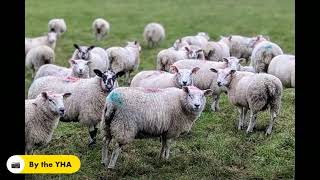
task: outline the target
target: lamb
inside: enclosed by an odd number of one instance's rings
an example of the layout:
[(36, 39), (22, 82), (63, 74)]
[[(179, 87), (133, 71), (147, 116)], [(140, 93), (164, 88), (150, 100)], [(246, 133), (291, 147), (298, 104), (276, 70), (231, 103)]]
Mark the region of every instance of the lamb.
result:
[(223, 61), (223, 57), (224, 58), (230, 57), (230, 50), (228, 45), (225, 39), (221, 38), (218, 42), (210, 41), (207, 43), (204, 49), (204, 53), (205, 57), (206, 60), (215, 61)]
[(124, 47), (111, 47), (106, 50), (109, 58), (110, 60), (110, 69), (116, 73), (118, 73), (122, 75), (125, 74), (125, 79), (129, 85), (130, 83), (130, 74), (134, 71), (138, 69), (140, 62), (140, 55), (141, 47), (137, 41), (133, 41), (135, 42), (127, 42), (127, 45)]
[(49, 47), (45, 45), (41, 45), (30, 49), (26, 56), (26, 66), (32, 70), (32, 77), (33, 79), (35, 74), (42, 65), (49, 64), (53, 63), (55, 60), (55, 54), (53, 50)]
[(31, 50), (29, 49), (39, 46), (44, 45), (48, 46), (54, 50), (56, 45), (57, 35), (57, 33), (53, 32), (48, 32), (47, 35), (33, 38), (29, 38), (27, 36), (25, 39), (25, 56)]
[(100, 71), (104, 71), (108, 69), (109, 69), (110, 65), (109, 58), (107, 53), (103, 48), (92, 46), (79, 46), (78, 44), (74, 44), (74, 46), (76, 49), (73, 54), (71, 58), (72, 59), (80, 59), (90, 61), (92, 62), (89, 65), (89, 75), (90, 77), (94, 77), (95, 76), (94, 69), (99, 69)]
[(91, 62), (92, 61), (87, 61), (79, 59), (79, 60), (70, 59), (69, 62), (71, 67), (69, 68), (63, 67), (56, 65), (52, 64), (48, 64), (41, 67), (40, 68), (36, 74), (34, 78), (35, 79), (37, 79), (44, 76), (58, 76), (63, 77), (70, 76), (78, 78), (89, 78), (89, 65)]
[(280, 55), (276, 56), (272, 59), (268, 69), (268, 74), (271, 74), (277, 77), (281, 80), (282, 84), (285, 88), (294, 88), (295, 86), (295, 57), (294, 55), (282, 54), (284, 55)]
[(181, 89), (175, 88), (156, 89), (158, 88), (124, 87), (122, 87), (115, 89), (108, 95), (102, 117), (101, 126), (101, 132), (103, 136), (102, 155), (101, 164), (108, 165), (108, 148), (112, 139), (116, 144), (110, 159), (108, 167), (110, 169), (114, 168), (118, 157), (123, 147), (131, 142), (136, 138), (145, 137), (161, 137), (162, 141), (162, 147), (160, 153), (160, 157), (167, 159), (169, 158), (170, 150), (170, 145), (171, 139), (179, 137), (180, 134), (191, 130), (192, 126), (199, 117), (204, 109), (206, 100), (205, 98), (212, 90), (207, 90), (203, 91), (193, 86), (185, 86)]
[(53, 133), (57, 126), (59, 121), (59, 117), (63, 116), (65, 112), (65, 109), (63, 100), (70, 96), (71, 93), (58, 94), (50, 92), (46, 92), (44, 91), (39, 94), (35, 99), (29, 99), (25, 100), (25, 154), (32, 154), (33, 149), (34, 145), (46, 145), (51, 141)]
[(95, 36), (96, 40), (100, 41), (101, 40), (110, 33), (110, 26), (109, 21), (108, 23), (105, 19), (99, 18), (98, 18), (94, 20), (92, 24), (92, 29)]
[(152, 48), (156, 45), (158, 46), (160, 42), (164, 40), (165, 38), (165, 30), (163, 26), (161, 24), (157, 23), (150, 23), (145, 26), (143, 34), (144, 40), (147, 41), (148, 45), (148, 47), (152, 47)]
[[(198, 32), (197, 35), (193, 36), (188, 36), (181, 38), (181, 41), (187, 42), (190, 45), (194, 45), (198, 46), (202, 49), (204, 49), (206, 45), (206, 44), (210, 38), (208, 34), (209, 33), (203, 32)], [(178, 45), (174, 45), (174, 47), (176, 46)]]
[(51, 19), (48, 23), (48, 32), (53, 32), (57, 33), (58, 37), (59, 37), (67, 31), (67, 27), (65, 22), (63, 18), (62, 20), (61, 18), (59, 19)]
[(93, 146), (96, 142), (97, 126), (101, 120), (101, 116), (106, 97), (114, 88), (118, 87), (117, 79), (118, 75), (111, 71), (107, 71), (103, 73), (98, 69), (93, 70), (97, 76), (87, 79), (78, 79), (66, 77), (47, 76), (36, 79), (31, 85), (28, 92), (28, 99), (33, 98), (43, 91), (48, 90), (60, 93), (70, 92), (74, 95), (66, 100), (65, 105), (66, 112), (64, 116), (59, 120), (65, 122), (76, 121), (87, 126), (89, 130), (90, 137), (89, 146)]
[(247, 111), (250, 110), (250, 121), (246, 131), (246, 133), (252, 132), (256, 124), (256, 119), (258, 111), (265, 111), (268, 107), (271, 115), (270, 123), (266, 131), (266, 135), (270, 135), (272, 130), (273, 125), (279, 112), (281, 104), (282, 90), (283, 92), (281, 81), (276, 77), (272, 75), (264, 73), (259, 73), (259, 74), (248, 72), (242, 72), (234, 70), (229, 68), (223, 69), (219, 69), (211, 68), (210, 70), (218, 75), (217, 85), (226, 87), (228, 94), (229, 100), (232, 105), (236, 106), (240, 114), (239, 119), (238, 129), (241, 130), (244, 124), (245, 119)]
[[(202, 61), (196, 60), (181, 60), (174, 63), (173, 66), (174, 66), (180, 69), (188, 69), (190, 70), (196, 67), (200, 68), (195, 75), (194, 73), (193, 76), (193, 85), (200, 89), (204, 90), (205, 89), (211, 89), (212, 91), (212, 95), (213, 101), (211, 107), (212, 110), (216, 112), (221, 110), (220, 109), (219, 104), (220, 95), (222, 92), (226, 92), (225, 88), (223, 87), (218, 87), (216, 83), (217, 79), (217, 75), (209, 70), (212, 68), (222, 69), (228, 67), (232, 68), (233, 69), (239, 69), (240, 67), (240, 60), (234, 57), (230, 57), (228, 58), (224, 58), (224, 62), (206, 61), (207, 60)], [(170, 69), (170, 72), (172, 72), (172, 69)]]
[(250, 41), (249, 47), (252, 47), (253, 49), (251, 57), (251, 61), (250, 65), (254, 67), (256, 73), (265, 72), (265, 74), (268, 70), (268, 67), (273, 57), (283, 54), (283, 52), (281, 48), (276, 44), (269, 41), (265, 38), (262, 36), (260, 35)]
[(171, 65), (176, 62), (183, 59), (198, 59), (205, 60), (203, 50), (197, 46), (191, 45), (188, 46), (185, 46), (184, 48), (180, 50), (166, 49), (160, 51), (157, 56), (157, 65), (156, 69), (158, 70), (165, 71), (169, 71)]
[(182, 88), (182, 86), (189, 86), (193, 85), (193, 80), (192, 76), (200, 69), (196, 67), (191, 70), (187, 69), (178, 69), (177, 67), (173, 66), (173, 70), (174, 74), (162, 71), (142, 71), (135, 75), (131, 83), (131, 87), (136, 87), (157, 88), (164, 88), (173, 87)]

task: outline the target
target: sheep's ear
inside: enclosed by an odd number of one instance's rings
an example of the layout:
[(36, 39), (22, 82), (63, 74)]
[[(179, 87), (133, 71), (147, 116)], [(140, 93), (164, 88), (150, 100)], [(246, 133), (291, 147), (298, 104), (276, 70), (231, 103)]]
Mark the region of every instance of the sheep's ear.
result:
[(35, 105), (33, 106), (37, 107), (37, 103), (33, 102), (32, 105)]
[(96, 46), (93, 45), (91, 46), (87, 49), (87, 52), (91, 50)]
[(135, 39), (134, 44), (137, 45), (138, 43), (137, 39), (136, 41)]
[(186, 46), (185, 45), (185, 50), (189, 52), (190, 52), (190, 49)]
[(210, 50), (207, 56), (209, 57), (213, 55), (215, 51), (215, 49), (211, 50)]
[(215, 68), (210, 68), (211, 71), (215, 73), (219, 73), (218, 72)]
[(230, 42), (232, 38), (232, 36), (229, 36), (228, 39)]
[(42, 92), (41, 94), (44, 99), (48, 99), (48, 95), (47, 92)]
[(189, 90), (187, 86), (183, 86), (182, 88), (184, 92), (189, 93)]
[(231, 71), (230, 69), (230, 74), (233, 74), (237, 71), (233, 69)]
[(64, 100), (65, 99), (71, 96), (73, 94), (71, 93), (66, 93), (64, 94), (63, 95)]
[(79, 50), (81, 48), (76, 44), (74, 44), (74, 47)]
[(223, 62), (224, 62), (228, 63), (229, 61), (229, 59), (225, 57), (223, 57)]
[(198, 67), (196, 67), (192, 69), (192, 74), (194, 74), (199, 70), (201, 69)]
[(181, 37), (179, 40), (179, 43), (183, 42), (182, 41)]
[(208, 90), (204, 90), (204, 95), (206, 96), (211, 95), (213, 91), (210, 89), (206, 89)]
[(179, 70), (176, 66), (172, 65), (171, 65), (170, 69), (171, 68), (173, 73), (178, 73), (179, 71)]
[(77, 64), (75, 60), (74, 59), (70, 59), (69, 62), (71, 65)]
[(204, 50), (200, 49), (195, 52), (197, 53), (199, 53)]
[(103, 74), (99, 69), (95, 69), (93, 70), (96, 75), (100, 77), (104, 76), (103, 75)]
[(92, 63), (92, 61), (87, 61), (86, 65), (88, 65)]

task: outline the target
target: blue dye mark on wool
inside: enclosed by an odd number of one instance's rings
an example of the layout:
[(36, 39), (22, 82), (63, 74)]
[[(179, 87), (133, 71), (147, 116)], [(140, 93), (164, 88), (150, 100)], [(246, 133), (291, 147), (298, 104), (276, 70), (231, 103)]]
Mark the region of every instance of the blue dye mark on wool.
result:
[(120, 93), (113, 91), (107, 96), (107, 101), (115, 103), (117, 105), (121, 105), (123, 104)]
[(268, 44), (270, 45), (268, 45), (263, 48), (267, 49), (271, 49), (270, 50), (272, 49), (272, 45)]

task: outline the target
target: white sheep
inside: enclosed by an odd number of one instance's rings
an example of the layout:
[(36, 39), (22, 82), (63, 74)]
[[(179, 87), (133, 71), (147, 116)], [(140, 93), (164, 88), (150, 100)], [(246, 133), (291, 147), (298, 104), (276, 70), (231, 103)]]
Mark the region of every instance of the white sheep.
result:
[(179, 69), (176, 67), (172, 67), (174, 74), (163, 71), (154, 71), (150, 70), (148, 71), (142, 71), (135, 75), (132, 80), (131, 83), (130, 87), (136, 87), (157, 88), (164, 88), (173, 87), (182, 88), (182, 86), (189, 86), (193, 85), (193, 80), (192, 76), (200, 69), (196, 67), (191, 70), (187, 69)]
[(39, 46), (44, 45), (48, 46), (54, 50), (56, 45), (57, 37), (57, 33), (53, 32), (48, 32), (47, 35), (38, 37), (31, 38), (27, 37), (25, 39), (25, 56), (31, 50), (29, 49)]
[(63, 116), (65, 112), (65, 108), (63, 100), (71, 95), (71, 93), (66, 93), (60, 94), (49, 92), (42, 92), (34, 99), (29, 99), (25, 100), (25, 154), (32, 154), (32, 152), (34, 145), (45, 145), (51, 141), (53, 133), (57, 126), (59, 121), (59, 117)]
[(282, 54), (284, 55), (279, 55), (274, 57), (271, 61), (269, 65), (268, 72), (268, 74), (271, 74), (277, 77), (281, 80), (283, 86), (287, 88), (294, 88), (295, 86), (295, 57), (294, 55)]
[(45, 45), (41, 45), (30, 49), (26, 56), (26, 66), (32, 70), (32, 77), (33, 79), (35, 74), (42, 65), (54, 63), (55, 59), (55, 54), (53, 50), (49, 47)]
[(79, 59), (77, 60), (71, 59), (69, 60), (70, 66), (70, 68), (62, 67), (57, 65), (51, 64), (44, 65), (40, 67), (34, 78), (34, 80), (41, 77), (46, 76), (58, 76), (63, 77), (70, 76), (78, 78), (89, 78), (89, 65), (91, 62), (92, 61), (88, 61)]
[(89, 61), (91, 61), (90, 65), (89, 63), (89, 68), (90, 72), (89, 73), (90, 77), (94, 77), (95, 76), (94, 69), (99, 69), (100, 71), (104, 71), (108, 69), (109, 69), (110, 65), (109, 58), (107, 53), (104, 49), (100, 47), (90, 46), (79, 46), (78, 44), (74, 44), (75, 49), (76, 48), (71, 58), (72, 59), (81, 59)]
[(67, 31), (67, 27), (65, 22), (64, 19), (60, 18), (61, 19), (51, 19), (48, 23), (48, 32), (53, 32), (57, 33), (58, 37), (59, 37)]
[(90, 137), (89, 146), (93, 145), (96, 141), (97, 127), (98, 124), (101, 120), (101, 116), (106, 97), (114, 88), (118, 87), (117, 79), (118, 75), (111, 71), (107, 71), (103, 73), (100, 70), (96, 69), (94, 71), (97, 76), (88, 79), (84, 79), (64, 77), (47, 76), (36, 79), (31, 85), (28, 92), (28, 99), (33, 98), (43, 91), (48, 90), (56, 92), (61, 93), (69, 92), (73, 94), (71, 97), (66, 100), (65, 105), (66, 112), (64, 116), (59, 120), (65, 122), (76, 121), (87, 126), (89, 130)]
[[(197, 35), (193, 36), (186, 36), (182, 38), (181, 37), (181, 41), (186, 42), (190, 45), (194, 45), (198, 46), (202, 49), (204, 49), (206, 45), (206, 44), (210, 38), (208, 34), (209, 33), (203, 32), (198, 32)], [(174, 43), (174, 47), (176, 47), (179, 45), (175, 45)]]
[[(214, 111), (220, 111), (219, 103), (220, 95), (222, 92), (226, 92), (226, 91), (224, 87), (219, 87), (216, 83), (217, 79), (217, 75), (209, 70), (212, 68), (221, 69), (229, 67), (233, 69), (239, 69), (240, 67), (240, 60), (234, 57), (230, 57), (228, 58), (224, 58), (224, 61), (222, 62), (209, 61), (205, 60), (201, 61), (197, 60), (181, 60), (174, 63), (173, 66), (174, 66), (180, 69), (187, 69), (191, 70), (196, 67), (200, 68), (195, 75), (194, 73), (193, 76), (193, 85), (203, 90), (207, 89), (211, 89), (212, 91), (212, 96), (213, 100), (211, 105), (211, 109)], [(171, 68), (169, 72), (173, 72)]]
[(124, 47), (111, 47), (106, 50), (110, 61), (110, 69), (116, 73), (119, 73), (121, 77), (121, 75), (125, 74), (125, 82), (126, 80), (129, 85), (130, 83), (130, 74), (134, 71), (138, 69), (140, 62), (140, 54), (141, 48), (140, 44), (136, 41), (132, 42), (127, 42), (127, 45)]
[(283, 90), (281, 81), (275, 76), (264, 73), (259, 73), (243, 72), (234, 70), (229, 68), (223, 69), (219, 69), (211, 68), (210, 71), (217, 73), (218, 77), (217, 82), (218, 86), (223, 86), (227, 88), (229, 100), (232, 105), (236, 106), (240, 114), (238, 127), (239, 131), (243, 127), (247, 111), (250, 110), (250, 121), (248, 127), (246, 131), (248, 133), (252, 132), (256, 124), (256, 119), (258, 111), (263, 111), (269, 108), (271, 116), (270, 122), (268, 127), (266, 131), (266, 135), (271, 134), (272, 128), (280, 109), (281, 103), (282, 92)]
[(161, 41), (165, 39), (165, 30), (164, 28), (161, 24), (157, 23), (153, 23), (155, 22), (151, 23), (150, 23), (145, 26), (143, 34), (144, 40), (148, 43), (148, 47), (152, 47), (152, 48), (156, 45), (158, 46)]
[(227, 44), (225, 39), (221, 38), (218, 42), (210, 41), (207, 43), (204, 49), (204, 53), (205, 57), (206, 60), (215, 61), (223, 61), (223, 57), (224, 58), (230, 57), (230, 50), (228, 44)]
[(96, 40), (100, 41), (101, 40), (110, 33), (110, 26), (109, 21), (108, 23), (105, 19), (99, 18), (98, 18), (94, 20), (92, 24), (92, 30), (95, 36)]
[(183, 48), (187, 46), (188, 48), (189, 44), (185, 41), (182, 41), (181, 38), (179, 39), (177, 39), (174, 43), (172, 47), (168, 49), (180, 50), (185, 49)]
[[(143, 137), (161, 137), (162, 143), (162, 147), (160, 153), (160, 157), (167, 159), (169, 158), (170, 150), (170, 143), (172, 138), (177, 138), (182, 133), (191, 131), (192, 126), (199, 117), (204, 109), (206, 100), (205, 98), (212, 90), (207, 90), (203, 91), (193, 86), (185, 86), (181, 89), (175, 88), (156, 89), (158, 88), (124, 87), (120, 87), (114, 90), (108, 95), (102, 117), (101, 125), (101, 129), (103, 137), (102, 154), (102, 158), (101, 163), (105, 165), (110, 169), (114, 168), (118, 157), (123, 147), (131, 142), (136, 138)], [(116, 144), (111, 156), (110, 163), (108, 159), (108, 150), (111, 139)]]
[(251, 61), (250, 65), (254, 67), (256, 73), (265, 72), (265, 74), (268, 70), (268, 67), (273, 57), (283, 54), (283, 52), (281, 48), (276, 44), (269, 41), (265, 38), (262, 36), (260, 35), (255, 38), (253, 38), (250, 42), (249, 47), (252, 47), (253, 49), (251, 57)]

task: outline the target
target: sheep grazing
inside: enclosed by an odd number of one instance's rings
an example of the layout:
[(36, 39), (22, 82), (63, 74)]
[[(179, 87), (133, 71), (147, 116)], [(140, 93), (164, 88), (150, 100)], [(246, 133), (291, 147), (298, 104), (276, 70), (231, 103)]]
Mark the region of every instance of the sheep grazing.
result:
[(261, 35), (257, 36), (257, 37), (252, 39), (249, 44), (249, 47), (252, 47), (253, 49), (251, 57), (251, 61), (250, 65), (254, 67), (256, 73), (265, 72), (265, 74), (268, 70), (268, 67), (273, 57), (283, 54), (283, 52), (281, 48), (276, 44), (269, 41)]
[(49, 47), (45, 45), (41, 45), (30, 49), (26, 56), (26, 66), (30, 68), (32, 71), (32, 77), (33, 79), (35, 74), (42, 65), (49, 64), (53, 63), (55, 60), (55, 54), (53, 50)]
[(65, 112), (65, 108), (63, 100), (71, 95), (71, 93), (57, 94), (50, 92), (42, 92), (34, 99), (29, 99), (25, 100), (25, 154), (32, 154), (33, 147), (36, 145), (45, 145), (51, 141), (53, 133), (57, 126), (59, 121), (59, 117), (63, 116)]
[(281, 80), (282, 84), (285, 88), (294, 88), (295, 86), (295, 57), (294, 55), (282, 54), (284, 55), (280, 55), (276, 56), (272, 59), (268, 69), (268, 74), (271, 74), (277, 77)]
[[(226, 92), (225, 88), (217, 86), (216, 82), (217, 80), (217, 75), (209, 70), (211, 69), (209, 68), (214, 68), (221, 69), (229, 67), (233, 69), (239, 69), (240, 67), (240, 60), (234, 57), (230, 57), (228, 58), (224, 58), (224, 62), (206, 61), (192, 60), (186, 59), (188, 60), (181, 60), (174, 63), (173, 66), (174, 66), (180, 69), (187, 69), (191, 70), (196, 67), (200, 68), (195, 75), (194, 73), (193, 76), (193, 85), (200, 89), (204, 90), (207, 89), (211, 89), (212, 91), (212, 95), (213, 101), (211, 107), (212, 111), (220, 111), (219, 103), (220, 95), (222, 92)], [(171, 68), (169, 72), (173, 72)]]
[(118, 73), (122, 75), (125, 74), (125, 82), (126, 80), (129, 85), (130, 83), (130, 74), (134, 71), (138, 69), (140, 62), (140, 55), (141, 47), (137, 41), (133, 41), (135, 42), (127, 42), (127, 45), (124, 47), (111, 47), (106, 50), (110, 61), (110, 69), (116, 73)]
[[(115, 89), (108, 95), (102, 117), (101, 126), (101, 132), (103, 136), (102, 155), (102, 159), (101, 163), (105, 165), (110, 169), (114, 168), (118, 157), (123, 147), (131, 142), (136, 138), (145, 137), (161, 137), (162, 141), (162, 147), (160, 153), (160, 157), (167, 159), (169, 158), (170, 150), (170, 143), (172, 138), (177, 138), (182, 133), (190, 131), (194, 123), (199, 117), (204, 109), (206, 100), (204, 97), (210, 94), (211, 90), (202, 91), (195, 87), (191, 86), (185, 86), (181, 89), (175, 88), (156, 89), (158, 88), (124, 87), (122, 87)], [(108, 165), (108, 147), (112, 139), (116, 144), (111, 157)]]
[(232, 105), (236, 106), (240, 114), (238, 127), (239, 131), (243, 127), (247, 111), (250, 110), (250, 121), (248, 127), (246, 131), (248, 133), (252, 132), (256, 124), (256, 119), (258, 111), (264, 111), (269, 107), (271, 118), (268, 127), (266, 131), (266, 135), (271, 134), (272, 128), (280, 109), (282, 93), (282, 84), (280, 80), (275, 76), (264, 73), (259, 73), (257, 74), (249, 72), (243, 72), (234, 70), (229, 68), (223, 69), (219, 69), (211, 68), (210, 70), (218, 75), (218, 79), (217, 82), (218, 86), (222, 86), (226, 87), (228, 94), (229, 100)]
[(40, 68), (33, 79), (37, 79), (44, 76), (58, 76), (63, 77), (70, 76), (80, 78), (89, 78), (89, 65), (91, 62), (92, 61), (87, 61), (79, 59), (80, 60), (76, 60), (71, 59), (69, 62), (71, 67), (70, 68), (62, 67), (57, 65), (51, 64), (44, 65), (40, 67)]
[(31, 85), (28, 92), (28, 98), (34, 98), (40, 93), (45, 90), (49, 90), (60, 93), (70, 92), (74, 95), (66, 100), (65, 105), (66, 112), (64, 116), (59, 120), (66, 122), (75, 121), (88, 126), (90, 138), (89, 145), (90, 146), (96, 143), (97, 125), (101, 120), (101, 116), (106, 97), (113, 89), (118, 87), (117, 79), (118, 75), (111, 71), (107, 71), (103, 73), (100, 70), (96, 69), (94, 71), (97, 76), (92, 78), (86, 79), (63, 77), (47, 76), (36, 79)]
[(161, 24), (157, 23), (150, 23), (145, 26), (143, 34), (144, 40), (148, 43), (148, 47), (152, 47), (152, 49), (155, 45), (158, 46), (161, 41), (165, 39), (165, 30), (163, 26)]
[(74, 44), (75, 49), (76, 48), (71, 58), (72, 59), (80, 59), (90, 61), (92, 62), (89, 65), (89, 75), (90, 77), (94, 77), (96, 75), (94, 71), (92, 70), (97, 69), (101, 70), (99, 71), (104, 71), (110, 68), (110, 64), (107, 52), (102, 48), (93, 46), (79, 46), (78, 44)]
[(218, 42), (210, 41), (207, 43), (204, 49), (204, 53), (205, 57), (206, 60), (215, 61), (223, 61), (223, 57), (224, 58), (230, 57), (230, 50), (228, 44), (227, 44), (225, 39), (221, 38)]
[(26, 37), (25, 40), (25, 56), (30, 50), (30, 49), (38, 46), (45, 45), (53, 49), (54, 50), (56, 45), (57, 37), (57, 33), (53, 32), (48, 32), (47, 35), (33, 38), (30, 38)]
[(157, 88), (164, 88), (173, 87), (182, 88), (182, 86), (192, 86), (193, 84), (193, 80), (192, 75), (196, 73), (199, 69), (198, 67), (193, 68), (192, 70), (186, 69), (177, 69), (179, 68), (172, 66), (174, 74), (162, 71), (142, 71), (135, 75), (131, 83), (131, 87), (136, 87)]
[[(193, 36), (188, 36), (181, 38), (181, 41), (186, 42), (190, 45), (194, 45), (198, 46), (202, 49), (204, 49), (206, 45), (206, 44), (210, 38), (208, 34), (209, 33), (203, 32), (198, 32), (197, 35)], [(178, 45), (174, 45), (175, 48)]]
[(106, 36), (109, 34), (110, 30), (110, 24), (105, 20), (101, 18), (98, 18), (94, 20), (92, 24), (92, 30), (95, 36), (96, 40), (100, 41), (101, 40)]
[(48, 32), (53, 32), (57, 33), (58, 37), (59, 37), (67, 31), (67, 27), (65, 22), (64, 19), (51, 19), (48, 23)]

